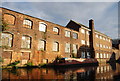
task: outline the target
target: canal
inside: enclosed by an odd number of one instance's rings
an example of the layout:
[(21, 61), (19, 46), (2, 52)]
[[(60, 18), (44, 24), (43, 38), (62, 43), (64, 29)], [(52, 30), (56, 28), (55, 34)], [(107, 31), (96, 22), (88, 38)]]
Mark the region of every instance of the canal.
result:
[(120, 64), (115, 63), (113, 64), (100, 65), (96, 67), (77, 67), (61, 68), (57, 69), (59, 68), (37, 68), (27, 69), (23, 68), (17, 69), (3, 69), (2, 72), (2, 77), (3, 81), (5, 80), (6, 81), (13, 80), (17, 81), (19, 78), (19, 81), (23, 80), (27, 81), (29, 80), (33, 81), (31, 80), (46, 81), (48, 80), (53, 81), (104, 81), (102, 80), (107, 81), (120, 81)]

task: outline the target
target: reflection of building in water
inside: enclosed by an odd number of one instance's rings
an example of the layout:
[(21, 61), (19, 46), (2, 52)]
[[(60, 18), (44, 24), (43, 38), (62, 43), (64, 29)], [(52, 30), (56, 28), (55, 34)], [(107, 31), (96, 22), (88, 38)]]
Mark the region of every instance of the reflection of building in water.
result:
[(41, 63), (45, 63), (52, 62), (55, 58), (56, 56), (71, 57), (91, 58), (97, 58), (100, 63), (105, 62), (110, 58), (112, 51), (112, 45), (111, 38), (108, 36), (94, 29), (94, 21), (91, 19), (89, 22), (89, 27), (86, 26), (71, 20), (70, 21), (67, 25), (66, 27), (47, 21), (37, 18), (27, 15), (14, 11), (4, 8), (2, 8), (1, 11), (2, 17), (4, 22), (8, 24), (6, 25), (9, 27), (4, 27), (1, 35), (2, 39), (2, 43), (3, 51), (2, 55), (4, 59), (3, 65), (9, 64), (10, 62), (14, 62), (15, 60), (19, 60), (21, 61), (21, 65), (23, 65), (29, 62), (31, 62), (35, 65), (37, 65)]

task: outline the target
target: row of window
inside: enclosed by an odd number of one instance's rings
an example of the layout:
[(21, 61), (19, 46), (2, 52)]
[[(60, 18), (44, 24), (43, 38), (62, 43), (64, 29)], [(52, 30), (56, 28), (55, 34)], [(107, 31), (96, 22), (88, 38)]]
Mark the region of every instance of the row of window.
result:
[[(9, 33), (2, 33), (1, 35), (2, 39), (1, 46), (7, 46), (12, 47), (12, 45), (13, 35)], [(25, 48), (30, 49), (31, 47), (31, 37), (24, 35), (23, 34), (21, 44), (21, 48)], [(38, 50), (46, 50), (46, 41), (44, 40), (39, 40), (38, 43)], [(71, 49), (71, 44), (70, 43), (66, 43), (65, 46), (65, 52), (70, 53)], [(54, 42), (53, 45), (52, 49), (53, 47), (53, 51), (59, 51), (59, 43), (58, 42)], [(79, 47), (75, 44), (72, 44), (73, 49), (72, 50), (73, 53), (77, 53), (77, 48)]]
[(81, 53), (81, 58), (87, 58), (85, 57), (90, 58), (90, 52), (87, 52), (87, 57), (84, 51), (82, 52)]
[(105, 54), (100, 53), (96, 53), (96, 58), (111, 58), (109, 57), (112, 55), (108, 54), (103, 53)]
[(81, 44), (84, 45), (88, 45), (89, 47), (89, 41), (81, 40)]
[(81, 29), (81, 33), (85, 34), (86, 33), (88, 35), (89, 35), (89, 31), (87, 31), (85, 32), (85, 29)]
[(110, 42), (110, 39), (102, 36), (100, 36), (97, 34), (96, 33), (96, 37), (102, 39)]
[(110, 66), (99, 66), (101, 67), (97, 67), (97, 73), (103, 73), (108, 72), (112, 69), (111, 68)]
[(106, 45), (104, 45), (96, 43), (96, 46), (102, 48), (112, 49), (112, 48)]

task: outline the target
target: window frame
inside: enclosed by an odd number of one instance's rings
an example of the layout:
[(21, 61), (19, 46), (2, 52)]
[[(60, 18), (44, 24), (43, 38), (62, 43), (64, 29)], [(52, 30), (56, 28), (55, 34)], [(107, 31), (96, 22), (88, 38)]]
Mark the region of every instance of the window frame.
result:
[[(53, 33), (54, 31), (56, 35), (59, 35), (59, 28), (57, 27), (53, 27)], [(57, 29), (57, 32), (54, 30)]]
[[(47, 30), (47, 24), (43, 22), (39, 22), (39, 31), (42, 32), (46, 32)], [(42, 24), (44, 28), (42, 30), (41, 26)]]
[[(52, 49), (54, 52), (59, 52), (59, 43), (55, 41), (55, 42), (53, 42), (53, 48)], [(55, 44), (58, 46), (56, 48), (54, 47)], [(55, 49), (54, 49), (55, 48)]]
[(33, 21), (27, 18), (26, 17), (23, 21), (23, 27), (27, 28), (32, 29), (33, 25)]

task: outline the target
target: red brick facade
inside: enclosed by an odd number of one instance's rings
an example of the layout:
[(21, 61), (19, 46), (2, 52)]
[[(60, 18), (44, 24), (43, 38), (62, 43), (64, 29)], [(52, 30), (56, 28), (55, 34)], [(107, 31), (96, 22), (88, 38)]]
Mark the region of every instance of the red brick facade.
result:
[[(8, 64), (17, 60), (20, 60), (22, 65), (28, 62), (32, 62), (35, 65), (42, 63), (52, 62), (57, 56), (68, 57), (72, 57), (74, 53), (75, 58), (76, 57), (83, 57), (88, 58), (88, 56), (93, 58), (95, 57), (99, 59), (98, 60), (100, 59), (100, 61), (104, 59), (105, 61), (109, 59), (111, 55), (112, 51), (112, 45), (111, 38), (95, 30), (93, 29), (95, 28), (90, 28), (78, 23), (71, 21), (69, 23), (66, 27), (47, 21), (37, 18), (27, 15), (14, 11), (3, 8), (1, 8), (1, 9), (3, 21), (9, 24), (7, 29), (6, 27), (2, 33), (1, 36), (5, 34), (3, 33), (7, 33), (12, 35), (12, 38), (8, 40), (12, 41), (12, 45), (7, 45), (10, 47), (6, 47), (6, 44), (0, 46), (3, 48), (0, 48), (2, 51), (2, 56), (4, 60), (3, 65), (4, 65)], [(43, 40), (44, 41), (45, 49), (43, 50), (38, 50), (39, 40)], [(21, 41), (25, 39), (23, 36), (26, 36), (31, 39), (27, 42), (27, 48), (24, 48), (20, 45), (26, 45)], [(46, 28), (45, 32), (41, 32), (39, 26), (40, 22), (44, 23), (46, 27)], [(30, 26), (24, 26), (23, 22), (25, 19), (29, 20), (32, 22), (26, 21), (26, 22), (32, 25)], [(57, 44), (58, 48), (56, 50), (58, 51), (53, 51), (53, 43)], [(67, 33), (64, 31), (70, 31), (70, 37), (66, 37), (65, 34)], [(52, 29), (55, 27), (59, 28), (58, 29), (58, 33), (57, 33)], [(70, 44), (70, 49), (66, 48), (65, 47), (66, 43)], [(72, 52), (74, 51), (76, 51), (72, 49), (75, 47), (75, 45), (77, 49), (77, 53)], [(98, 36), (102, 36), (102, 39), (96, 37), (96, 33)], [(77, 38), (74, 38), (73, 34), (74, 32), (76, 37), (77, 35)], [(105, 47), (101, 46), (100, 48), (100, 44), (105, 45)], [(71, 52), (65, 52), (66, 50)], [(97, 46), (96, 46), (98, 42), (99, 45)], [(100, 54), (102, 54), (101, 58), (100, 55)], [(71, 24), (70, 24), (71, 22), (73, 23)], [(103, 38), (104, 36), (105, 40)], [(73, 43), (74, 45), (74, 47), (73, 47)], [(93, 31), (90, 30), (92, 29)], [(67, 35), (69, 34), (68, 32)], [(94, 51), (94, 56), (93, 54)], [(91, 37), (92, 35), (92, 39)], [(92, 47), (91, 45), (92, 43)], [(98, 52), (98, 56), (97, 54)], [(108, 54), (108, 58), (107, 56)]]

